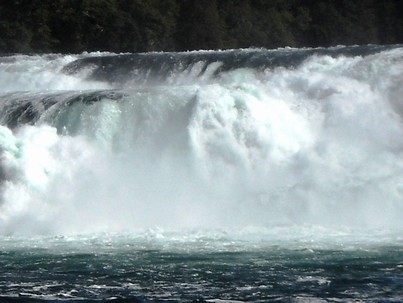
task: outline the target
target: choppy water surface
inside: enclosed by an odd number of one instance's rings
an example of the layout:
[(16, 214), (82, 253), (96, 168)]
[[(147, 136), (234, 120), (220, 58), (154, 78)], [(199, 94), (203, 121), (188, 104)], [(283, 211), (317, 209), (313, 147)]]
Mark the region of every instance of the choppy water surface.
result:
[[(26, 300), (27, 298), (41, 300), (125, 300), (137, 302), (219, 302), (238, 301), (257, 302), (278, 301), (301, 302), (341, 302), (357, 300), (370, 301), (399, 302), (403, 297), (403, 251), (402, 238), (380, 235), (385, 239), (378, 244), (364, 238), (353, 241), (347, 239), (349, 235), (329, 236), (328, 240), (312, 237), (303, 237), (296, 239), (267, 239), (268, 234), (253, 235), (244, 233), (237, 238), (229, 238), (227, 232), (203, 233), (198, 232), (175, 234), (158, 231), (149, 231), (141, 236), (111, 236), (105, 235), (95, 237), (18, 239), (3, 238), (0, 256), (0, 292), (4, 299)], [(246, 238), (256, 237), (251, 241)]]

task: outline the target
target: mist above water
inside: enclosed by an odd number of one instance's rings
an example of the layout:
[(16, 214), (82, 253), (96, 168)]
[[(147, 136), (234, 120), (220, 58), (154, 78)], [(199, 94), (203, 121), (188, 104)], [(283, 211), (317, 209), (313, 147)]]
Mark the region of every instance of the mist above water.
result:
[[(166, 230), (230, 228), (234, 229), (321, 226), (335, 230), (345, 228), (370, 230), (377, 229), (401, 230), (403, 210), (403, 127), (402, 123), (403, 105), (403, 49), (398, 47), (363, 55), (337, 55), (337, 49), (331, 55), (311, 52), (294, 65), (278, 64), (261, 68), (247, 65), (230, 68), (220, 61), (202, 59), (165, 69), (164, 79), (147, 78), (139, 84), (138, 75), (145, 75), (148, 69), (126, 71), (123, 80), (113, 73), (102, 79), (95, 61), (66, 74), (66, 66), (80, 65), (80, 58), (55, 55), (3, 59), (0, 68), (0, 125), (1, 177), (0, 234), (71, 234), (101, 232), (122, 232), (159, 227)], [(293, 55), (304, 50), (277, 50)], [(220, 58), (234, 56), (231, 52), (220, 52)], [(239, 51), (247, 58), (256, 52)], [(103, 54), (89, 54), (80, 56), (95, 58)], [(119, 59), (111, 62), (119, 67)], [(171, 54), (179, 57), (187, 54)]]

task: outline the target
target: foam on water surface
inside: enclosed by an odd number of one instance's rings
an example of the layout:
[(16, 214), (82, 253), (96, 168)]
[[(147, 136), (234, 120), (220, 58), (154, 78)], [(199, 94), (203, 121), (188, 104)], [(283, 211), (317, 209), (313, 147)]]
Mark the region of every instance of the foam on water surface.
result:
[[(124, 232), (158, 227), (167, 230), (262, 228), (317, 226), (336, 231), (340, 229), (401, 231), (403, 208), (402, 197), (403, 141), (401, 85), (403, 74), (402, 48), (395, 47), (354, 56), (344, 54), (342, 48), (324, 54), (313, 50), (287, 50), (267, 51), (263, 50), (226, 52), (215, 53), (170, 54), (168, 59), (164, 59), (165, 53), (140, 56), (146, 63), (167, 60), (164, 79), (152, 77), (156, 67), (150, 67), (150, 77), (138, 83), (138, 76), (146, 73), (147, 67), (133, 61), (136, 57), (108, 54), (104, 57), (99, 54), (75, 56), (18, 56), (2, 59), (0, 73), (2, 94), (0, 107), (1, 186), (0, 233), (4, 235), (61, 235), (100, 232)], [(277, 55), (275, 65), (258, 68), (253, 65), (266, 56)], [(113, 73), (122, 69), (119, 59), (138, 68), (124, 74), (124, 79)], [(280, 64), (286, 51), (287, 58), (298, 58), (292, 66)], [(100, 64), (110, 61), (102, 75)]]

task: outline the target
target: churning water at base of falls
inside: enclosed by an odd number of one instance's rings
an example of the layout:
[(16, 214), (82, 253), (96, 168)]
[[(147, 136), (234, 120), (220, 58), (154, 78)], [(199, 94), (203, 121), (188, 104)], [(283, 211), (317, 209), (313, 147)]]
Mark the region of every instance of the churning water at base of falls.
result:
[(0, 302), (36, 302), (61, 300), (71, 302), (233, 302), (359, 302), (364, 301), (401, 302), (403, 297), (402, 278), (403, 267), (401, 237), (387, 237), (381, 234), (375, 234), (377, 244), (371, 236), (352, 240), (349, 234), (329, 235), (320, 239), (308, 235), (314, 230), (295, 228), (278, 228), (258, 234), (251, 230), (234, 232), (197, 230), (193, 232), (171, 233), (155, 229), (136, 235), (114, 235), (106, 234), (93, 236), (22, 238), (3, 238), (0, 254)]
[(77, 55), (12, 55), (0, 57), (0, 302), (75, 301), (191, 302), (286, 301), (294, 302), (362, 300), (396, 302), (403, 300), (403, 123), (403, 47), (397, 46), (364, 46), (311, 49), (245, 50), (131, 54), (94, 53)]

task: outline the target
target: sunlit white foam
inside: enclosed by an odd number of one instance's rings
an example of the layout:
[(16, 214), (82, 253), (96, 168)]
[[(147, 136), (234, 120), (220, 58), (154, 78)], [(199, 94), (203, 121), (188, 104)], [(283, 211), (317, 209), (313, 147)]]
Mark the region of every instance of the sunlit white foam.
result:
[(34, 55), (30, 56), (22, 55), (15, 55), (7, 58), (0, 62), (0, 92), (7, 93), (22, 91), (35, 91), (39, 92), (43, 91), (66, 90), (77, 90), (100, 89), (110, 88), (108, 84), (89, 80), (85, 80), (91, 68), (84, 70), (79, 74), (71, 75), (62, 72), (62, 68), (67, 64), (77, 59), (78, 56), (52, 55)]
[[(214, 82), (204, 79), (190, 83), (171, 82), (167, 85), (124, 90), (124, 98), (118, 101), (106, 99), (90, 104), (76, 103), (59, 111), (57, 116), (45, 115), (38, 126), (24, 127), (13, 133), (3, 126), (1, 135), (2, 165), (7, 181), (3, 182), (0, 222), (3, 233), (81, 233), (103, 231), (127, 231), (158, 226), (164, 229), (258, 227), (271, 229), (286, 226), (321, 226), (335, 230), (342, 228), (402, 230), (403, 196), (403, 131), (400, 111), (402, 102), (396, 82), (403, 73), (401, 50), (362, 58), (311, 57), (296, 69), (277, 68), (260, 72), (244, 69), (223, 73)], [(394, 70), (389, 76), (387, 66)]]

